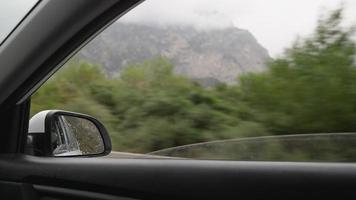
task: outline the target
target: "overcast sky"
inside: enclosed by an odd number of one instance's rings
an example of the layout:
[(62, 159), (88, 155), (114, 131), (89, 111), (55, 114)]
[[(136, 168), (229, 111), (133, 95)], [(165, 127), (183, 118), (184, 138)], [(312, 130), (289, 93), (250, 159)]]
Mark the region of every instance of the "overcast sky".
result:
[[(322, 14), (343, 4), (346, 9), (346, 24), (356, 24), (356, 0), (147, 0), (125, 15), (120, 21), (140, 23), (145, 23), (169, 25), (192, 25), (200, 29), (223, 28), (229, 26), (234, 26), (249, 30), (265, 48), (267, 48), (271, 55), (275, 56), (279, 54), (294, 41), (297, 36), (302, 36), (310, 34), (315, 26), (318, 18)], [(0, 40), (4, 38), (28, 11), (35, 4), (36, 0), (5, 0), (0, 2)]]
[(223, 28), (227, 26), (234, 26), (249, 30), (265, 48), (267, 48), (272, 56), (278, 55), (295, 40), (296, 37), (310, 34), (315, 26), (318, 18), (322, 14), (343, 4), (346, 9), (345, 15), (346, 19), (346, 24), (356, 24), (356, 0), (147, 0), (124, 16), (119, 21), (141, 23), (148, 23), (168, 25), (177, 25), (183, 24), (188, 25), (192, 25), (200, 29), (219, 28)]

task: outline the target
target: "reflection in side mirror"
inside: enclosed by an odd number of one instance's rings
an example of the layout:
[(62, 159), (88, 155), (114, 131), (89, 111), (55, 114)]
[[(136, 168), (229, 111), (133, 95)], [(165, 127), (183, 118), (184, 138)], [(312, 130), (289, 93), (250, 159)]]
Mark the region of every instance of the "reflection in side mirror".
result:
[(96, 154), (100, 154), (104, 152), (104, 143), (102, 138), (100, 132), (93, 122), (89, 121), (88, 119), (82, 118), (63, 115), (56, 115), (53, 119), (51, 126), (51, 144), (53, 151), (54, 156), (80, 155)]
[(47, 111), (42, 111), (31, 118), (29, 126), (28, 144), (26, 150), (28, 154), (44, 156), (77, 156), (100, 155), (107, 155), (111, 150), (111, 143), (106, 130), (100, 122), (94, 118), (86, 115), (64, 111), (51, 110)]

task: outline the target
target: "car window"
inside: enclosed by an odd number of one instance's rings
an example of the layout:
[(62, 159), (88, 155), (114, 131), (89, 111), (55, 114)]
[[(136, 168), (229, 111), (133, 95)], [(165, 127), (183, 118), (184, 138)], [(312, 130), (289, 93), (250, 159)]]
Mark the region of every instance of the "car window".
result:
[(1, 20), (0, 27), (0, 43), (1, 45), (3, 41), (8, 35), (19, 23), (23, 18), (32, 8), (39, 1), (37, 0), (12, 0), (10, 1), (4, 1), (0, 2), (0, 22)]
[(113, 157), (134, 157), (142, 154), (146, 156), (221, 160), (341, 162), (356, 162), (356, 13), (356, 2), (351, 0), (310, 1), (306, 0), (283, 0), (261, 1), (257, 0), (183, 1), (148, 0), (120, 18), (82, 49), (32, 96), (31, 115), (46, 109), (61, 109), (93, 115), (104, 123), (110, 134), (114, 153)]

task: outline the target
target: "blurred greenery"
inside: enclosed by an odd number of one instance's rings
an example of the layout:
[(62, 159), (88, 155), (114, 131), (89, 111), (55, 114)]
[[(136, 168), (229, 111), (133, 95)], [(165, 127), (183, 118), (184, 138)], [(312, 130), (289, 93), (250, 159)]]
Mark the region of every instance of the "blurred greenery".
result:
[[(83, 61), (72, 61), (68, 63), (34, 94), (32, 98), (31, 115), (46, 109), (61, 109), (84, 113), (94, 116), (105, 124), (111, 135), (114, 150), (145, 153), (165, 148), (194, 143), (224, 139), (270, 135), (339, 132), (351, 132), (356, 130), (356, 46), (352, 39), (353, 29), (341, 27), (343, 9), (338, 9), (320, 19), (314, 33), (310, 37), (299, 39), (280, 57), (269, 62), (267, 71), (260, 73), (250, 73), (239, 76), (235, 85), (219, 84), (212, 88), (204, 88), (193, 80), (173, 73), (174, 67), (170, 61), (162, 57), (150, 59), (142, 63), (126, 66), (118, 78), (108, 78), (99, 66)], [(279, 144), (271, 144), (271, 154)]]

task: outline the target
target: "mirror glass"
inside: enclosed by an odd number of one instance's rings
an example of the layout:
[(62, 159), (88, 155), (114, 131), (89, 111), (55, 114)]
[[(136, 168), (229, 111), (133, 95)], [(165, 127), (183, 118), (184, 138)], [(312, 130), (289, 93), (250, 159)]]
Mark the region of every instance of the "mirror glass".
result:
[(65, 115), (56, 115), (51, 123), (51, 145), (53, 152), (53, 156), (66, 156), (87, 155), (100, 154), (104, 152), (104, 143), (100, 132), (96, 125), (91, 121), (85, 118), (71, 116)]

